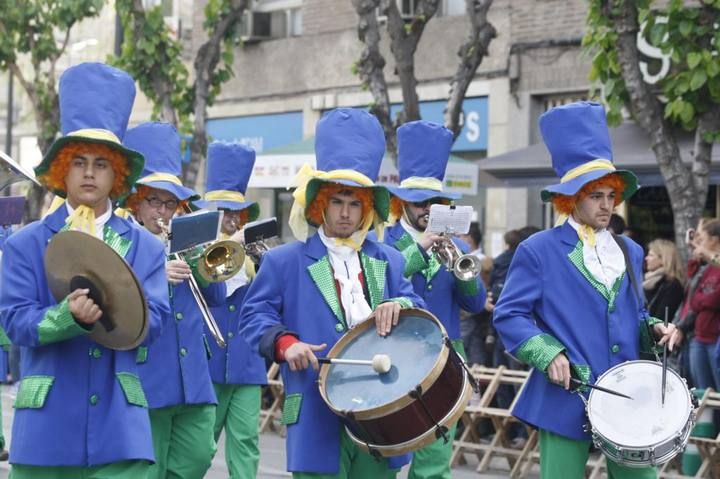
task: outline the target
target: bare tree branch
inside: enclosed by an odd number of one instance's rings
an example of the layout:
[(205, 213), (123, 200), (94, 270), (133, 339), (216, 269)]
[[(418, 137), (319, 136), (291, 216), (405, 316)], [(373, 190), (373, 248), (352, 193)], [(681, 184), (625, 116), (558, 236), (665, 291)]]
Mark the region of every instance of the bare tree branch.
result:
[(458, 54), (460, 62), (451, 84), (449, 99), (444, 114), (446, 127), (452, 131), (455, 139), (459, 135), (463, 126), (461, 116), (463, 100), (477, 70), (483, 59), (488, 53), (489, 43), (496, 37), (497, 32), (493, 25), (487, 21), (487, 14), (493, 0), (466, 0), (466, 12), (471, 24), (468, 40), (460, 47)]

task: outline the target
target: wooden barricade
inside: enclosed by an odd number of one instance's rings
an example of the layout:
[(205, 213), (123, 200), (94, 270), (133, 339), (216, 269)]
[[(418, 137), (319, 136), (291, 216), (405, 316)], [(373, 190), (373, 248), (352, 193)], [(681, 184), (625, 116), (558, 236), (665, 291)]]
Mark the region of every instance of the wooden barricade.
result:
[[(697, 437), (691, 436), (688, 443), (696, 446), (702, 461), (697, 473), (691, 477), (702, 478), (720, 479), (720, 433), (713, 438)], [(697, 412), (698, 419), (708, 408), (715, 413), (720, 410), (720, 392), (713, 391), (712, 389), (707, 389), (700, 402)]]
[[(282, 409), (284, 401), (284, 390), (278, 363), (273, 363), (269, 369), (267, 375), (268, 385), (264, 388), (262, 404), (260, 414), (259, 432), (262, 433), (270, 430), (283, 434), (283, 429), (281, 425)], [(266, 397), (265, 391), (269, 391), (269, 397)]]

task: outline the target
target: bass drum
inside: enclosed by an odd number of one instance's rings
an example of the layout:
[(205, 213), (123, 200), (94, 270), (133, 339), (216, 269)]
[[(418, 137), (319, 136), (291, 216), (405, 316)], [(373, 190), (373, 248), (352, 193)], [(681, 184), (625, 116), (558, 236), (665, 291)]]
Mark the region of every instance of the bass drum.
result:
[(389, 355), (392, 365), (389, 372), (381, 374), (368, 367), (340, 364), (323, 365), (319, 375), (320, 394), (333, 412), (344, 419), (349, 436), (357, 445), (375, 455), (392, 456), (414, 451), (429, 444), (439, 437), (449, 440), (448, 429), (460, 419), (472, 392), (470, 379), (462, 359), (453, 348), (441, 323), (428, 311), (416, 309), (401, 310), (399, 322), (386, 337), (378, 336), (373, 319), (365, 321), (344, 335), (329, 352), (326, 357), (344, 359), (370, 359), (379, 354)]
[(661, 401), (662, 365), (658, 362), (638, 360), (625, 362), (610, 369), (598, 378), (595, 384), (631, 396), (632, 400), (593, 390), (589, 395), (586, 408), (590, 423), (593, 442), (604, 454), (617, 463), (633, 467), (653, 466), (666, 463), (685, 448), (695, 420), (695, 411), (693, 399), (684, 379), (671, 369), (667, 368), (665, 404)]

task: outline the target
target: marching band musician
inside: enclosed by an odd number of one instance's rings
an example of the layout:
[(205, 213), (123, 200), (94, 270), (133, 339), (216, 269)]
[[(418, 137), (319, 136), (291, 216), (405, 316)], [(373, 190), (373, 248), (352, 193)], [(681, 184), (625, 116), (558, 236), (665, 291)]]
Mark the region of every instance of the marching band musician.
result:
[(150, 341), (160, 333), (163, 319), (169, 312), (162, 245), (144, 230), (113, 214), (112, 202), (127, 195), (143, 168), (143, 155), (121, 145), (135, 96), (134, 81), (127, 73), (100, 63), (84, 63), (65, 70), (59, 82), (60, 118), (63, 136), (55, 141), (35, 171), (40, 181), (54, 193), (66, 199), (65, 203), (43, 219), (27, 226), (9, 238), (4, 247), (0, 301), (3, 325), (12, 341), (23, 347), (23, 378), (17, 395), (10, 458), (12, 465), (11, 476), (16, 479), (99, 477), (110, 478), (145, 477), (154, 458), (146, 400), (138, 375), (135, 350), (119, 351), (106, 348), (86, 337), (103, 313), (89, 296), (89, 289), (76, 289), (59, 303), (54, 299), (47, 282), (43, 258), (48, 243), (55, 234), (67, 229), (84, 231), (104, 241), (131, 265), (147, 297)]
[[(168, 477), (201, 478), (210, 466), (216, 447), (213, 430), (217, 400), (211, 382), (208, 363), (209, 347), (203, 331), (203, 317), (188, 285), (190, 276), (194, 275), (208, 304), (219, 305), (224, 302), (226, 289), (223, 283), (206, 284), (196, 272), (196, 265), (187, 263), (181, 259), (169, 259), (166, 265), (171, 311), (162, 335), (151, 345), (138, 351), (140, 376), (147, 393), (156, 461), (149, 477), (160, 479)], [(179, 178), (181, 171), (181, 156), (180, 137), (173, 125), (157, 122), (148, 122), (128, 130), (124, 142), (126, 146), (142, 152), (146, 159), (145, 169), (136, 186), (136, 191), (127, 199), (126, 207), (147, 230), (162, 239), (173, 216), (198, 195), (191, 189), (183, 186)]]
[[(443, 180), (453, 140), (453, 134), (442, 125), (422, 120), (404, 124), (397, 130), (398, 148), (398, 168), (401, 181), (399, 187), (389, 187), (391, 194), (390, 212), (391, 218), (400, 219), (386, 233), (385, 242), (400, 251), (405, 259), (405, 276), (411, 279), (415, 293), (425, 301), (428, 310), (440, 320), (453, 343), (454, 348), (465, 358), (465, 353), (460, 333), (460, 308), (472, 313), (478, 313), (484, 309), (485, 297), (485, 288), (478, 275), (470, 279), (459, 279), (444, 267), (430, 248), (442, 239), (438, 234), (426, 232), (431, 204), (449, 204), (460, 196), (443, 190)], [(414, 452), (408, 479), (451, 478), (450, 460), (456, 427), (452, 426), (449, 432), (450, 441), (439, 438), (428, 446)], [(468, 253), (469, 247), (458, 238), (451, 238), (462, 253)]]
[[(520, 244), (513, 257), (504, 289), (494, 310), (494, 324), (509, 352), (534, 368), (512, 414), (539, 429), (541, 478), (583, 478), (591, 444), (590, 434), (582, 427), (587, 421), (583, 401), (569, 390), (571, 377), (590, 385), (608, 369), (625, 361), (637, 359), (641, 351), (651, 351), (654, 336), (671, 350), (676, 341), (676, 328), (649, 316), (639, 295), (643, 291), (633, 278), (642, 278), (643, 249), (627, 237), (613, 237), (607, 228), (614, 208), (637, 190), (637, 179), (631, 171), (615, 170), (604, 109), (598, 103), (578, 102), (550, 109), (539, 120), (540, 131), (552, 158), (553, 166), (561, 181), (542, 190), (542, 201), (551, 201), (556, 210), (563, 215), (555, 228), (535, 234)], [(609, 478), (655, 478), (654, 467), (631, 467), (617, 463), (608, 457), (607, 464)]]
[[(387, 216), (389, 197), (385, 188), (374, 185), (385, 150), (383, 131), (377, 119), (365, 111), (353, 109), (336, 109), (326, 114), (317, 125), (315, 144), (317, 171), (305, 166), (298, 174), (290, 225), (298, 241), (275, 248), (264, 255), (261, 267), (246, 296), (241, 313), (241, 331), (251, 345), (265, 357), (280, 362), (285, 394), (283, 421), (288, 428), (286, 445), (288, 468), (295, 478), (347, 478), (352, 477), (393, 478), (408, 457), (376, 460), (351, 442), (339, 417), (335, 416), (323, 401), (317, 388), (318, 364), (316, 354), (335, 344), (341, 336), (356, 324), (374, 316), (378, 333), (385, 336), (397, 322), (401, 308), (424, 305), (403, 275), (402, 255), (384, 245), (365, 238), (372, 225), (379, 228)], [(317, 233), (307, 238), (308, 223), (318, 227)]]
[[(227, 296), (225, 304), (212, 308), (212, 312), (228, 345), (224, 348), (218, 347), (214, 342), (210, 341), (210, 373), (218, 400), (214, 430), (216, 442), (225, 427), (225, 456), (230, 478), (235, 479), (251, 478), (256, 476), (260, 457), (258, 427), (261, 403), (261, 385), (267, 384), (265, 361), (255, 352), (239, 334), (239, 315), (249, 284), (249, 279), (255, 275), (255, 265), (246, 255), (244, 268), (226, 282)], [(224, 239), (229, 239), (249, 221), (255, 221), (259, 215), (259, 206), (256, 202), (248, 201), (244, 197), (255, 161), (255, 153), (253, 149), (238, 143), (212, 142), (208, 148), (206, 193), (203, 200), (193, 202), (196, 207), (205, 208), (212, 205), (224, 212), (221, 231)]]

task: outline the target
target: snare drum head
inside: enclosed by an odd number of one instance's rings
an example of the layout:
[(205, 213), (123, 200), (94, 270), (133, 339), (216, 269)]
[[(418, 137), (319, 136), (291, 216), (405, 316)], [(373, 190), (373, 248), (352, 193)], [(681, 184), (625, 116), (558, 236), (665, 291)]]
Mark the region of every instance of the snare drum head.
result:
[(665, 403), (663, 407), (661, 400), (661, 386), (662, 368), (659, 363), (647, 361), (630, 361), (610, 369), (599, 378), (595, 384), (631, 396), (633, 400), (623, 398), (599, 391), (593, 390), (589, 396), (587, 411), (593, 430), (617, 445), (628, 447), (645, 447), (665, 442), (680, 433), (686, 425), (692, 409), (691, 397), (685, 382), (671, 369), (667, 370)]
[(372, 367), (337, 364), (329, 365), (324, 385), (326, 399), (334, 409), (341, 411), (359, 411), (382, 406), (404, 396), (421, 382), (433, 368), (442, 350), (444, 333), (438, 322), (425, 312), (413, 310), (407, 314), (401, 314), (398, 325), (393, 328), (390, 335), (381, 338), (377, 333), (374, 324), (357, 326), (359, 328), (365, 326), (363, 331), (351, 340), (333, 357), (344, 359), (372, 359), (375, 354), (384, 354), (390, 357), (392, 366), (389, 372), (382, 374), (375, 372)]

